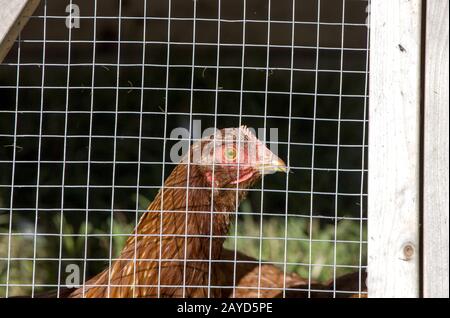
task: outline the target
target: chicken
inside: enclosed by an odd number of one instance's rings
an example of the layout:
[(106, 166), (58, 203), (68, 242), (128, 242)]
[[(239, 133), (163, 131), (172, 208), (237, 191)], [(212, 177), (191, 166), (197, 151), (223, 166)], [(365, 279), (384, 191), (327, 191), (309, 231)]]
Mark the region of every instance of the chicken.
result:
[[(333, 294), (334, 282), (332, 279), (325, 284), (321, 284), (313, 280), (309, 286), (308, 280), (294, 273), (286, 273), (286, 278), (283, 270), (271, 264), (263, 264), (260, 266), (257, 260), (239, 252), (236, 252), (236, 262), (229, 262), (217, 263), (218, 270), (223, 278), (222, 286), (228, 286), (222, 290), (222, 297), (243, 298), (279, 298), (283, 297), (292, 298), (305, 298), (309, 297), (314, 298), (349, 297), (365, 297), (367, 290), (365, 282), (366, 278), (366, 273), (361, 271), (361, 278), (359, 272), (350, 273), (336, 278), (336, 295)], [(224, 249), (222, 253), (221, 259), (235, 261), (235, 252)]]
[[(220, 258), (228, 262), (217, 263), (217, 267), (222, 277), (221, 286), (227, 286), (222, 289), (222, 297), (239, 298), (254, 298), (258, 297), (265, 298), (272, 298), (282, 290), (284, 282), (284, 272), (279, 268), (273, 265), (267, 264), (259, 264), (258, 260), (239, 252), (235, 252), (230, 250), (224, 249)], [(307, 282), (298, 275), (294, 273), (286, 274), (286, 287)], [(258, 278), (261, 274), (261, 279)]]
[(180, 164), (176, 166), (140, 220), (133, 234), (128, 239), (117, 260), (108, 268), (89, 280), (81, 287), (70, 293), (69, 297), (221, 297), (223, 291), (219, 288), (208, 288), (208, 286), (221, 286), (220, 282), (223, 276), (218, 266), (214, 266), (214, 261), (220, 258), (223, 243), (228, 232), (233, 213), (237, 210), (239, 203), (246, 195), (246, 190), (259, 180), (262, 175), (286, 170), (286, 164), (268, 149), (246, 126), (235, 128), (227, 128), (218, 131), (214, 134), (195, 143)]

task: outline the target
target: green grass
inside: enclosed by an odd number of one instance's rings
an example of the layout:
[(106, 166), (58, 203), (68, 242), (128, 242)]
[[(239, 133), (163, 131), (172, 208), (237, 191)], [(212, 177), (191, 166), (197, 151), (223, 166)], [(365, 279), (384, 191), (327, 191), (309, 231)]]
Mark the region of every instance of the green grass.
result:
[[(333, 268), (334, 260), (336, 250), (336, 264), (356, 266), (360, 265), (360, 247), (362, 264), (366, 264), (366, 244), (359, 245), (360, 235), (360, 226), (359, 221), (339, 220), (336, 227), (336, 238), (340, 241), (354, 241), (354, 243), (344, 242), (334, 243), (335, 235), (335, 223), (327, 224), (314, 219), (311, 225), (311, 233), (309, 217), (291, 216), (286, 220), (284, 216), (274, 217), (263, 217), (262, 224), (260, 218), (246, 214), (239, 217), (237, 224), (233, 225), (230, 231), (230, 236), (225, 243), (225, 247), (234, 250), (235, 246), (240, 251), (257, 259), (274, 262), (282, 269), (286, 258), (288, 271), (297, 273), (304, 277), (308, 277), (310, 269), (313, 280), (325, 281), (331, 278), (333, 274)], [(63, 234), (80, 234), (80, 236), (67, 236), (63, 238), (61, 248), (63, 258), (84, 258), (84, 236), (85, 223), (80, 226), (81, 231), (76, 231), (71, 224), (63, 221)], [(9, 283), (26, 284), (32, 284), (33, 260), (12, 260), (10, 264), (10, 276)], [(11, 245), (11, 258), (33, 258), (34, 246), (33, 232), (31, 230), (27, 236), (12, 236)], [(35, 265), (35, 279), (37, 284), (57, 283), (58, 261), (37, 261)], [(36, 244), (36, 258), (59, 258), (60, 239), (58, 236), (38, 237)], [(89, 239), (89, 252), (99, 258), (108, 258), (110, 240), (107, 234), (99, 237)], [(114, 220), (113, 233), (127, 234), (133, 231), (132, 223), (128, 222), (125, 218), (118, 218)], [(127, 237), (127, 235), (113, 237), (113, 257), (118, 255)], [(8, 236), (0, 236), (0, 258), (6, 258), (8, 254)], [(10, 295), (29, 294), (31, 288), (22, 286), (10, 287)], [(0, 284), (6, 284), (7, 261), (3, 260), (0, 263)], [(7, 215), (0, 215), (0, 226), (3, 232), (7, 231), (8, 220)], [(104, 234), (109, 232), (105, 225), (104, 229), (96, 229), (88, 224), (88, 233)], [(355, 269), (337, 267), (337, 275), (357, 270)], [(98, 271), (107, 266), (109, 262), (99, 262), (93, 270)], [(366, 241), (366, 228), (362, 227), (362, 238)], [(0, 297), (5, 296), (5, 287), (0, 287)], [(56, 217), (52, 220), (59, 226), (60, 218)], [(310, 245), (310, 235), (313, 240)], [(308, 267), (311, 262), (314, 266)], [(235, 233), (238, 238), (234, 238)], [(263, 240), (258, 239), (262, 236)]]

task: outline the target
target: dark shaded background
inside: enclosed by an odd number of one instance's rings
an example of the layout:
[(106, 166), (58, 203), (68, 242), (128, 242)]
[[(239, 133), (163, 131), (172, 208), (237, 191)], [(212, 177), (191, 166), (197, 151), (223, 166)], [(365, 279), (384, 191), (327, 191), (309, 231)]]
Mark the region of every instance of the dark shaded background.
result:
[[(170, 45), (168, 41), (168, 0), (148, 1), (145, 9), (143, 0), (122, 1), (119, 20), (119, 1), (98, 0), (94, 22), (94, 0), (73, 0), (81, 9), (81, 28), (72, 30), (69, 44), (69, 30), (65, 26), (67, 0), (50, 0), (42, 2), (0, 68), (0, 212), (5, 220), (0, 228), (4, 236), (9, 232), (9, 211), (13, 211), (12, 232), (33, 232), (37, 210), (39, 214), (37, 230), (41, 233), (59, 233), (59, 223), (52, 220), (64, 209), (65, 222), (72, 224), (75, 233), (81, 233), (87, 210), (91, 224), (109, 233), (109, 217), (113, 206), (115, 217), (135, 222), (136, 194), (151, 201), (162, 183), (163, 140), (176, 127), (189, 128), (189, 120), (201, 120), (203, 128), (214, 126), (215, 119), (219, 128), (237, 126), (241, 123), (256, 128), (266, 126), (279, 128), (280, 156), (287, 160), (288, 145), (290, 149), (289, 165), (293, 173), (289, 175), (288, 193), (286, 197), (286, 176), (278, 174), (265, 179), (263, 207), (260, 190), (252, 192), (245, 213), (265, 213), (265, 218), (285, 217), (286, 207), (290, 217), (314, 215), (321, 218), (323, 224), (334, 221), (336, 199), (338, 217), (355, 218), (355, 227), (366, 217), (366, 171), (366, 163), (362, 156), (367, 151), (367, 140), (363, 140), (366, 112), (366, 71), (367, 54), (366, 1), (350, 0), (345, 1), (345, 26), (342, 27), (342, 0), (320, 0), (320, 24), (318, 24), (318, 0), (299, 0), (295, 2), (295, 26), (292, 25), (292, 0), (273, 0), (270, 9), (270, 33), (268, 49), (268, 0), (246, 0), (246, 11), (241, 0), (222, 0), (220, 9), (220, 36), (218, 40), (218, 0), (196, 0), (196, 8), (194, 68), (192, 65), (194, 0), (171, 0)], [(175, 140), (167, 140), (165, 159), (169, 161), (169, 149)], [(170, 173), (173, 164), (167, 162), (164, 175)], [(245, 45), (243, 45), (243, 17), (247, 20), (245, 27)], [(292, 90), (291, 95), (291, 53), (293, 53)], [(312, 165), (314, 179), (313, 194), (311, 190)], [(166, 73), (169, 66), (168, 87), (166, 91)], [(140, 158), (139, 190), (137, 179)], [(241, 63), (244, 49), (244, 69)], [(294, 31), (294, 50), (291, 42)], [(140, 138), (140, 119), (143, 123)], [(191, 90), (192, 70), (194, 82)]]

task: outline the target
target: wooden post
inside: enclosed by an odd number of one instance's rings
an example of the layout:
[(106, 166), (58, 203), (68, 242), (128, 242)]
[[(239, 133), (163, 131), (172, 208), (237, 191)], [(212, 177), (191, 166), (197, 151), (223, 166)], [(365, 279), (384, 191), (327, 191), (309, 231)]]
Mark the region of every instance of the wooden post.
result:
[(15, 40), (33, 12), (34, 12), (41, 0), (0, 0), (0, 64), (13, 45)]
[(433, 0), (427, 1), (426, 20), (425, 68), (424, 117), (424, 171), (423, 252), (423, 265), (424, 297), (449, 297), (449, 138), (449, 6), (449, 0)]
[(369, 297), (416, 297), (420, 296), (419, 287), (419, 222), (420, 194), (419, 190), (420, 172), (420, 107), (421, 95), (420, 91), (421, 49), (421, 0), (372, 0), (370, 11), (370, 100), (369, 104), (368, 207), (368, 287)]

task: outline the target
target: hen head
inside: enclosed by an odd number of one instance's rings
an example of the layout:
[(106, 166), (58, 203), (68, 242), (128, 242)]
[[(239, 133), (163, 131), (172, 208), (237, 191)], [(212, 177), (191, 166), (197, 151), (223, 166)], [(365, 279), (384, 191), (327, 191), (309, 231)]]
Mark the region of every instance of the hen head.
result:
[(217, 188), (246, 188), (258, 180), (262, 175), (275, 173), (279, 171), (286, 172), (287, 168), (284, 162), (264, 145), (245, 125), (238, 128), (225, 128), (217, 131), (210, 136), (205, 138), (193, 145), (191, 155), (191, 163), (199, 167), (208, 185)]

